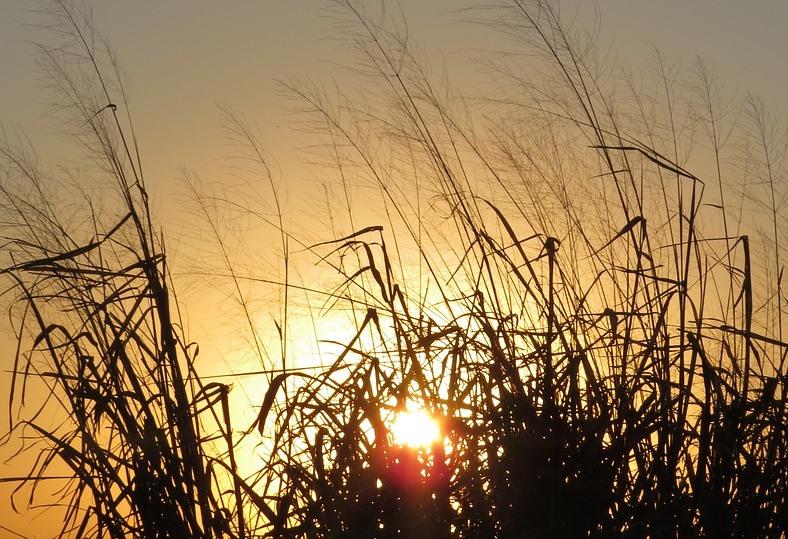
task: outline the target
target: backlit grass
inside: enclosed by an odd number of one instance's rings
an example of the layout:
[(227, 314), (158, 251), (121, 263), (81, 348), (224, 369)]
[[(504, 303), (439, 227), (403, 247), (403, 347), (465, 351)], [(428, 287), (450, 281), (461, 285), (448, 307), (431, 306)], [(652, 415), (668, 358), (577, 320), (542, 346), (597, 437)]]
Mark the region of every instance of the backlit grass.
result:
[[(237, 424), (230, 402), (232, 383), (199, 377), (197, 346), (184, 335), (164, 242), (150, 215), (144, 173), (118, 75), (93, 38), (86, 14), (64, 0), (48, 4), (63, 43), (44, 50), (44, 60), (112, 196), (99, 210), (89, 196), (68, 212), (29, 154), (4, 144), (0, 187), (8, 261), (2, 273), (10, 281), (20, 345), (12, 370), (11, 427), (41, 443), (28, 448), (40, 454), (22, 485), (35, 488), (56, 460), (66, 465), (72, 478), (57, 503), (66, 505), (63, 533), (78, 537), (781, 537), (786, 519), (785, 300), (782, 279), (785, 162), (777, 132), (757, 100), (745, 102), (737, 124), (721, 114), (714, 81), (700, 68), (689, 96), (679, 97), (673, 74), (660, 60), (656, 90), (623, 83), (615, 101), (590, 52), (574, 45), (551, 2), (514, 0), (481, 20), (510, 34), (535, 59), (522, 71), (510, 64), (494, 66), (503, 92), (478, 101), (463, 101), (432, 79), (407, 40), (348, 1), (337, 3), (351, 25), (361, 64), (377, 93), (365, 100), (334, 98), (295, 83), (286, 86), (320, 134), (333, 169), (326, 193), (346, 194), (353, 185), (371, 187), (383, 212), (379, 223), (337, 228), (314, 243), (285, 228), (279, 191), (253, 133), (238, 116), (226, 110), (232, 134), (249, 149), (250, 161), (267, 181), (273, 213), (255, 215), (274, 236), (283, 257), (277, 277), (246, 276), (231, 263), (218, 227), (209, 231), (226, 266), (221, 272), (241, 307), (254, 355), (271, 361), (254, 375), (266, 378), (265, 394), (256, 395), (254, 424)], [(330, 361), (303, 366), (287, 349), (295, 298), (311, 298), (313, 312), (339, 312), (355, 322), (350, 336), (320, 335)], [(241, 284), (255, 279), (280, 291), (281, 304), (275, 316), (280, 358), (266, 352)], [(433, 416), (441, 431), (435, 443), (411, 444), (390, 431), (409, 403)], [(239, 466), (239, 452), (251, 442), (264, 448), (264, 460), (251, 472)], [(295, 251), (321, 268), (319, 284), (296, 278)], [(701, 138), (713, 165), (693, 173), (690, 147)], [(27, 384), (45, 385), (47, 399), (22, 404)], [(208, 226), (214, 221), (205, 197), (195, 188), (194, 199)], [(334, 206), (331, 218), (355, 225), (351, 205), (349, 218)], [(225, 211), (250, 211), (224, 197)], [(735, 130), (738, 143), (733, 151), (725, 142)]]

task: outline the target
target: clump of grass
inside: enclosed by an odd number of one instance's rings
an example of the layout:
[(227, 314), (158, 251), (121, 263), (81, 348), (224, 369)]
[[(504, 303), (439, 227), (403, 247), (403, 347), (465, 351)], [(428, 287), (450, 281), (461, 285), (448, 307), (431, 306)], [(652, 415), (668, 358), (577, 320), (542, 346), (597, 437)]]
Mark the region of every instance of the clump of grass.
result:
[[(178, 320), (177, 303), (171, 287), (163, 243), (151, 221), (143, 171), (127, 104), (113, 58), (93, 32), (89, 14), (64, 0), (47, 4), (52, 29), (63, 41), (55, 47), (42, 49), (42, 66), (50, 73), (79, 138), (89, 148), (104, 189), (95, 199), (88, 194), (80, 207), (62, 208), (51, 179), (39, 171), (31, 154), (5, 145), (0, 149), (4, 165), (0, 191), (11, 263), (1, 273), (12, 281), (19, 318), (20, 347), (13, 362), (9, 410), (11, 434), (46, 442), (28, 475), (20, 481), (32, 487), (31, 501), (40, 482), (49, 480), (56, 461), (65, 464), (70, 482), (62, 492), (65, 509), (62, 533), (75, 536), (197, 537), (223, 534), (230, 512), (217, 496), (216, 477), (223, 472), (205, 454), (206, 434), (201, 430), (200, 419), (207, 414), (230, 437), (227, 385), (202, 383), (192, 370), (197, 346), (184, 340)], [(45, 397), (38, 403), (25, 402), (29, 384), (45, 389)], [(232, 442), (222, 456), (234, 466)], [(99, 203), (105, 206), (102, 214), (94, 210)], [(237, 526), (243, 535), (243, 522), (239, 519)]]
[[(13, 244), (27, 256), (3, 271), (17, 282), (33, 352), (18, 361), (16, 389), (34, 374), (45, 379), (68, 417), (58, 430), (20, 421), (52, 444), (28, 478), (34, 485), (55, 457), (67, 462), (74, 477), (65, 529), (78, 536), (463, 537), (779, 537), (784, 534), (786, 467), (785, 355), (779, 238), (784, 219), (776, 194), (784, 164), (773, 159), (767, 118), (752, 106), (756, 145), (742, 145), (740, 170), (724, 168), (723, 122), (709, 77), (700, 77), (701, 125), (708, 130), (720, 200), (706, 203), (707, 182), (687, 166), (686, 135), (671, 73), (660, 61), (660, 95), (634, 90), (627, 106), (612, 102), (589, 57), (575, 48), (551, 2), (513, 0), (502, 18), (489, 21), (543, 55), (527, 80), (507, 66), (511, 97), (487, 101), (505, 112), (486, 134), (432, 83), (406, 40), (371, 21), (354, 2), (340, 3), (354, 21), (365, 70), (380, 84), (381, 110), (344, 103), (337, 109), (320, 93), (289, 87), (323, 129), (344, 190), (353, 181), (375, 185), (389, 220), (304, 247), (337, 277), (336, 285), (313, 291), (332, 310), (348, 310), (358, 322), (353, 335), (327, 365), (309, 370), (284, 361), (266, 370), (269, 383), (252, 430), (234, 435), (228, 403), (229, 385), (202, 382), (194, 367), (195, 350), (180, 333), (162, 242), (153, 234), (139, 160), (110, 93), (73, 94), (120, 194), (120, 218), (107, 228), (93, 215), (94, 240), (72, 241), (57, 211), (33, 208), (4, 186), (3, 193), (28, 235)], [(408, 401), (418, 403), (439, 419), (447, 439), (421, 451), (395, 445), (388, 431), (391, 419)], [(234, 454), (241, 437), (264, 439), (268, 455), (257, 472), (242, 477)], [(81, 45), (98, 81), (104, 77), (68, 3), (53, 3)], [(772, 232), (750, 235), (746, 209), (753, 199), (766, 201)], [(15, 174), (40, 192), (37, 174), (13, 153), (4, 153)], [(725, 201), (727, 175), (742, 174), (737, 207)], [(748, 189), (766, 173), (766, 199)], [(280, 208), (273, 224), (289, 254)], [(287, 335), (287, 314), (278, 332)]]
[[(545, 53), (536, 84), (514, 76), (515, 90), (533, 100), (506, 102), (530, 111), (523, 123), (495, 124), (491, 147), (482, 145), (416, 64), (408, 43), (369, 21), (354, 3), (345, 6), (360, 21), (358, 40), (366, 62), (388, 91), (387, 112), (359, 111), (365, 136), (318, 96), (294, 89), (329, 130), (332, 149), (363, 170), (358, 177), (376, 183), (393, 214), (394, 252), (379, 229), (357, 232), (331, 245), (346, 279), (335, 298), (367, 309), (356, 338), (327, 370), (317, 375), (287, 372), (280, 377), (305, 377), (274, 414), (265, 405), (257, 426), (271, 429), (275, 442), (271, 463), (261, 474), (261, 482), (280, 484), (274, 536), (412, 536), (413, 506), (418, 506), (418, 530), (431, 529), (430, 536), (487, 537), (532, 536), (781, 536), (785, 514), (785, 344), (780, 338), (780, 293), (759, 305), (750, 236), (729, 234), (729, 220), (745, 228), (746, 215), (718, 204), (726, 233), (706, 235), (717, 217), (704, 215), (705, 182), (682, 165), (680, 122), (668, 69), (660, 66), (666, 127), (648, 117), (642, 103), (648, 96), (633, 92), (634, 113), (641, 115), (645, 141), (629, 136), (587, 61), (574, 49), (551, 3), (514, 1), (499, 26)], [(392, 470), (403, 463), (402, 448), (391, 447), (385, 417), (407, 397), (421, 403), (444, 422), (451, 452), (420, 455), (422, 475), (403, 493)], [(415, 170), (446, 209), (456, 247), (448, 249), (401, 192), (410, 192), (388, 170)], [(411, 285), (395, 263), (406, 240), (413, 241), (436, 293)], [(708, 78), (702, 79), (722, 199), (718, 114)], [(597, 159), (578, 158), (578, 142), (595, 150)], [(760, 158), (761, 170), (773, 170), (765, 142)], [(774, 260), (780, 259), (777, 226), (770, 240)], [(776, 204), (769, 205), (772, 223), (784, 221)], [(270, 405), (281, 386), (273, 383), (265, 400)], [(471, 179), (474, 173), (487, 178), (493, 189)], [(378, 158), (383, 146), (396, 164)], [(756, 143), (768, 140), (761, 128)]]

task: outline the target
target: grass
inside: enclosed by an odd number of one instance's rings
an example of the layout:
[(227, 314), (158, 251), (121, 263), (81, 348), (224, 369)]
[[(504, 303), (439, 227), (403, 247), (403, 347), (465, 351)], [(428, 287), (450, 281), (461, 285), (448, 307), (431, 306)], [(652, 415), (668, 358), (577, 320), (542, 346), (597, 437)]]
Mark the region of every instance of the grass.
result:
[[(12, 283), (20, 341), (9, 399), (11, 428), (46, 443), (24, 483), (35, 489), (58, 459), (70, 470), (63, 532), (72, 536), (147, 537), (782, 537), (786, 519), (786, 428), (781, 245), (785, 167), (777, 130), (757, 100), (746, 102), (743, 119), (733, 121), (720, 110), (717, 83), (700, 67), (688, 104), (679, 100), (673, 71), (658, 59), (659, 91), (649, 93), (626, 80), (630, 95), (615, 102), (589, 51), (575, 45), (551, 2), (514, 0), (482, 21), (511, 35), (520, 48), (541, 53), (524, 75), (509, 63), (494, 67), (506, 84), (500, 98), (463, 103), (432, 82), (407, 40), (348, 1), (337, 4), (350, 22), (361, 64), (378, 93), (366, 103), (335, 99), (295, 84), (287, 87), (325, 137), (338, 182), (325, 188), (345, 200), (353, 183), (375, 187), (384, 221), (357, 229), (348, 203), (350, 229), (311, 243), (285, 229), (279, 194), (254, 135), (239, 117), (228, 112), (232, 134), (244, 143), (275, 197), (274, 217), (257, 214), (280, 238), (284, 265), (275, 281), (284, 295), (276, 322), (282, 359), (263, 366), (268, 385), (252, 428), (231, 424), (230, 385), (201, 378), (195, 363), (198, 348), (184, 336), (163, 240), (152, 223), (136, 139), (114, 64), (95, 46), (87, 14), (64, 0), (49, 4), (64, 45), (45, 49), (44, 59), (115, 197), (101, 212), (86, 198), (81, 212), (64, 212), (30, 156), (5, 144), (2, 194), (11, 261), (2, 272)], [(288, 357), (289, 304), (298, 292), (356, 320), (355, 333), (323, 367), (305, 369)], [(386, 428), (407, 400), (422, 405), (440, 420), (447, 441), (419, 451), (394, 445)], [(234, 270), (217, 227), (212, 229), (256, 347), (259, 340), (240, 282), (255, 279)], [(308, 286), (295, 279), (294, 246), (325, 270), (326, 285)], [(242, 472), (236, 451), (250, 438), (264, 445), (267, 457), (256, 471)], [(700, 137), (715, 159), (708, 175), (689, 171), (689, 147)], [(50, 397), (38, 407), (24, 400), (26, 385), (44, 383)], [(763, 232), (749, 219), (755, 210), (770, 217)], [(53, 409), (64, 415), (53, 428), (42, 421)], [(484, 125), (474, 106), (500, 119)], [(194, 197), (210, 224), (206, 198)], [(240, 205), (223, 198), (229, 212)]]

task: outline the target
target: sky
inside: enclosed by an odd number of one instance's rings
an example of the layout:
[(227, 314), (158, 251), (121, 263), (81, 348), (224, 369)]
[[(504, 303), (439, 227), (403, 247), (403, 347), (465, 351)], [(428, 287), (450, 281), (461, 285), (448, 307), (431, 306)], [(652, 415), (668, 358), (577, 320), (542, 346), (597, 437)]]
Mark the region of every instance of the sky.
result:
[[(144, 0), (135, 3), (95, 2), (93, 6), (97, 29), (113, 44), (129, 83), (133, 109), (150, 177), (155, 177), (163, 192), (176, 181), (183, 166), (203, 172), (215, 171), (228, 152), (221, 139), (217, 103), (233, 107), (262, 127), (266, 149), (285, 165), (297, 159), (298, 133), (289, 128), (292, 103), (276, 91), (275, 79), (341, 80), (345, 73), (338, 66), (346, 62), (350, 51), (337, 40), (336, 21), (326, 0), (299, 0), (291, 2), (268, 0), (244, 0), (228, 5), (204, 0), (160, 2)], [(788, 74), (784, 21), (788, 20), (788, 3), (781, 0), (738, 1), (734, 0), (668, 0), (657, 2), (634, 0), (598, 0), (600, 47), (622, 65), (637, 68), (648, 62), (655, 46), (668, 60), (687, 64), (699, 55), (707, 59), (730, 90), (737, 94), (752, 91), (776, 109), (784, 108)], [(45, 104), (50, 99), (35, 65), (35, 50), (29, 40), (46, 40), (46, 35), (29, 27), (41, 19), (28, 10), (36, 3), (5, 1), (0, 8), (0, 68), (5, 75), (0, 80), (0, 124), (6, 129), (20, 129), (33, 139), (43, 156), (63, 142), (62, 129)], [(462, 20), (469, 17), (461, 8), (480, 4), (474, 0), (401, 1), (413, 38), (432, 55), (434, 63), (446, 62), (455, 85), (472, 93), (482, 80), (471, 75), (479, 70), (469, 61), (481, 50), (507, 47), (495, 34)], [(595, 21), (591, 2), (564, 2), (567, 19), (577, 10), (580, 23), (592, 28)]]
[[(219, 104), (231, 107), (260, 126), (264, 147), (274, 158), (294, 200), (311, 174), (302, 166), (302, 133), (293, 127), (293, 102), (277, 90), (276, 80), (344, 81), (350, 51), (339, 38), (336, 18), (324, 0), (239, 0), (231, 3), (202, 0), (141, 0), (134, 2), (92, 2), (97, 30), (113, 44), (127, 80), (154, 206), (163, 221), (180, 222), (171, 213), (185, 169), (222, 181), (231, 151), (221, 133)], [(785, 113), (788, 106), (788, 33), (788, 3), (783, 0), (598, 0), (593, 8), (591, 2), (564, 2), (564, 15), (589, 28), (598, 27), (600, 49), (613, 61), (636, 71), (651, 63), (655, 47), (668, 61), (688, 65), (699, 55), (707, 60), (731, 94), (757, 94), (774, 112)], [(0, 128), (7, 133), (22, 133), (29, 138), (44, 163), (79, 164), (50, 106), (51, 97), (36, 66), (34, 40), (46, 42), (47, 35), (33, 26), (42, 20), (28, 1), (2, 0), (0, 6)], [(470, 14), (462, 8), (484, 4), (483, 0), (402, 0), (399, 4), (407, 19), (410, 33), (436, 66), (444, 62), (454, 85), (469, 93), (483, 92), (485, 82), (473, 60), (482, 51), (506, 50), (507, 42), (483, 27), (467, 23)], [(0, 517), (0, 523), (25, 534), (39, 534), (46, 528), (41, 519), (28, 524), (25, 517)], [(8, 339), (0, 341), (0, 369), (10, 360)], [(6, 500), (0, 500), (0, 515), (8, 515)], [(3, 466), (0, 474), (12, 473), (13, 467)], [(387, 4), (392, 12), (400, 8), (393, 2)], [(374, 8), (379, 2), (364, 2)]]

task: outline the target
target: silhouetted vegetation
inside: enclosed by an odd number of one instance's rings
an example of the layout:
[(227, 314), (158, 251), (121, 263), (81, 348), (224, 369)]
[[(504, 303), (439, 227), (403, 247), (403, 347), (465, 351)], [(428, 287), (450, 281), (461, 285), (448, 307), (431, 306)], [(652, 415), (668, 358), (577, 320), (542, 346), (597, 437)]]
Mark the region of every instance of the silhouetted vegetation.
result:
[[(333, 282), (307, 287), (285, 272), (278, 285), (311, 294), (329, 311), (347, 312), (357, 320), (356, 333), (325, 366), (304, 368), (296, 361), (265, 365), (267, 385), (254, 426), (231, 424), (230, 384), (202, 380), (194, 365), (197, 349), (183, 333), (163, 242), (151, 220), (143, 172), (119, 79), (93, 39), (88, 17), (65, 0), (49, 3), (62, 43), (43, 52), (91, 155), (113, 184), (111, 201), (99, 210), (87, 194), (80, 210), (66, 212), (29, 155), (4, 145), (0, 188), (10, 262), (2, 273), (12, 281), (20, 341), (9, 404), (17, 408), (31, 379), (46, 384), (50, 396), (23, 419), (9, 418), (14, 429), (46, 442), (25, 483), (34, 487), (58, 458), (74, 475), (62, 501), (67, 507), (63, 530), (77, 537), (782, 537), (786, 515), (786, 388), (782, 274), (785, 172), (780, 135), (756, 100), (748, 100), (736, 121), (721, 112), (717, 86), (701, 65), (686, 101), (678, 100), (674, 74), (660, 61), (657, 91), (625, 86), (612, 93), (589, 47), (577, 47), (550, 1), (514, 0), (495, 11), (474, 12), (530, 53), (525, 75), (507, 61), (492, 67), (502, 82), (502, 95), (475, 101), (455, 100), (447, 87), (434, 85), (407, 38), (365, 15), (355, 2), (339, 2), (352, 23), (362, 65), (380, 93), (362, 104), (288, 84), (307, 118), (322, 130), (339, 181), (376, 187), (387, 219), (311, 245), (284, 227), (277, 197), (277, 218), (266, 218), (288, 258), (291, 245), (316, 258)], [(419, 404), (438, 417), (446, 438), (427, 450), (394, 445), (386, 426), (407, 401)], [(257, 471), (241, 472), (236, 452), (242, 440), (259, 439), (267, 455)], [(228, 112), (233, 134), (250, 146), (252, 160), (271, 178), (262, 152), (244, 122)], [(699, 140), (713, 160), (703, 174), (688, 169), (690, 147)], [(289, 330), (287, 313), (276, 323), (280, 338)], [(43, 422), (52, 409), (63, 415), (54, 427)], [(229, 271), (235, 285), (245, 276)]]

